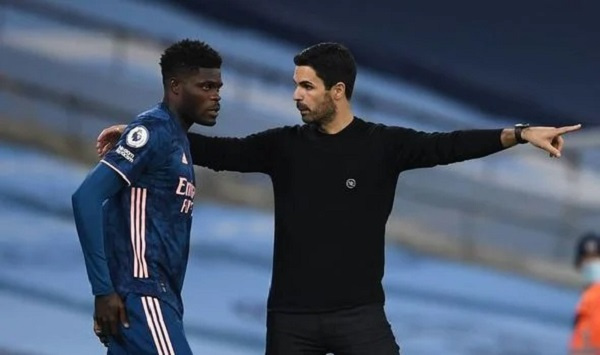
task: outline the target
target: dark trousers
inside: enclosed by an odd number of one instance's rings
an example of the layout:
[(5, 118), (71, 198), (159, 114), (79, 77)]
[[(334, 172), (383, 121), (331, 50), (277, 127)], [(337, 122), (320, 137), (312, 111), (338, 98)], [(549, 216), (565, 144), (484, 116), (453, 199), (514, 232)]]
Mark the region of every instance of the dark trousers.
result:
[(323, 355), (331, 353), (335, 355), (399, 355), (399, 349), (382, 305), (366, 305), (349, 309), (320, 313), (293, 313), (269, 312), (267, 316), (267, 326), (266, 355)]
[(139, 355), (164, 354), (191, 355), (192, 352), (186, 338), (182, 320), (175, 310), (161, 300), (152, 297), (133, 294), (129, 294), (124, 302), (128, 313), (130, 324), (129, 328), (120, 328), (123, 340), (120, 342), (110, 339), (107, 355)]

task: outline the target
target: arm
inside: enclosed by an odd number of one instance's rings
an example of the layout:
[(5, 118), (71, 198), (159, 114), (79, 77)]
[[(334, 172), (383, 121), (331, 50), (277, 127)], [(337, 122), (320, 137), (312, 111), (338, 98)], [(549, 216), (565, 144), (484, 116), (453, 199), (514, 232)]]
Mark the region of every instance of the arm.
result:
[(106, 260), (104, 245), (102, 206), (104, 201), (115, 194), (126, 184), (117, 173), (103, 164), (98, 164), (87, 177), (72, 196), (72, 203), (77, 230), (84, 257), (89, 280), (92, 286), (93, 295), (106, 295), (114, 292)]
[(387, 134), (385, 137), (388, 148), (397, 166), (403, 170), (444, 165), (485, 156), (500, 151), (505, 148), (501, 139), (502, 130), (469, 130), (444, 133), (427, 133), (399, 127), (386, 127)]
[(107, 345), (109, 336), (121, 337), (117, 324), (119, 320), (126, 328), (130, 327), (124, 304), (119, 295), (114, 292), (106, 259), (104, 243), (102, 206), (104, 201), (115, 194), (125, 186), (125, 181), (113, 170), (100, 162), (92, 171), (72, 196), (72, 202), (76, 226), (85, 261), (88, 277), (92, 287), (92, 291), (95, 296), (94, 317), (94, 331), (103, 344)]
[(255, 172), (270, 173), (273, 163), (273, 153), (276, 148), (275, 141), (278, 129), (273, 129), (248, 136), (244, 138), (231, 138), (209, 137), (194, 133), (189, 133), (188, 135), (193, 163), (217, 171), (224, 170), (242, 172)]
[(141, 116), (128, 126), (121, 129), (117, 126), (114, 141), (104, 142), (108, 144), (97, 148), (105, 153), (104, 158), (73, 196), (73, 205), (79, 235), (92, 288), (95, 295), (94, 331), (105, 345), (110, 337), (120, 337), (119, 320), (125, 328), (129, 327), (128, 316), (123, 302), (112, 286), (104, 249), (102, 206), (104, 201), (125, 186), (134, 183), (143, 172), (161, 164), (168, 155), (171, 134), (165, 120), (149, 116)]
[[(394, 159), (399, 165), (402, 170), (443, 165), (483, 157), (516, 145), (517, 141), (514, 128), (491, 130), (467, 130), (444, 133), (432, 133), (418, 132), (410, 129), (395, 127), (385, 127), (386, 133), (384, 137)], [(522, 139), (541, 149), (547, 151), (551, 156), (560, 157), (564, 141), (561, 135), (579, 129), (580, 125), (557, 128), (551, 127), (532, 127), (522, 130)]]
[[(193, 164), (209, 168), (217, 171), (224, 170), (242, 172), (258, 172), (269, 173), (273, 163), (271, 154), (274, 148), (275, 136), (279, 130), (273, 129), (241, 138), (232, 138), (210, 137), (195, 133), (188, 133)], [(126, 125), (114, 125), (103, 130), (98, 137), (96, 147), (98, 155), (102, 157), (115, 146), (125, 129)]]

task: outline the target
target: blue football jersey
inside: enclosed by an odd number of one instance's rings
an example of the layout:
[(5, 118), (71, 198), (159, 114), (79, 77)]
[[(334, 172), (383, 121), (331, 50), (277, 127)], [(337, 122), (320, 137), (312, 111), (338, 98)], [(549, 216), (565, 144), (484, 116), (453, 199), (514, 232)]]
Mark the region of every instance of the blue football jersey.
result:
[(170, 304), (183, 315), (181, 292), (186, 270), (189, 252), (195, 178), (186, 132), (163, 103), (141, 114), (128, 125), (118, 143), (101, 161), (117, 172), (129, 185), (104, 204), (104, 231), (106, 254), (113, 284), (117, 292), (123, 297), (132, 292), (157, 297)]

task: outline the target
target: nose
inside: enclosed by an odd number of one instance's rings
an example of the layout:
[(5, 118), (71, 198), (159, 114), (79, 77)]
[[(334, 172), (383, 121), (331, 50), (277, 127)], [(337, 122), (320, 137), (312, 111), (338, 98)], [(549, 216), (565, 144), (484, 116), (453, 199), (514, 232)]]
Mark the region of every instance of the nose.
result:
[(301, 91), (299, 87), (296, 87), (293, 94), (293, 100), (297, 102), (302, 100), (303, 98), (301, 94)]

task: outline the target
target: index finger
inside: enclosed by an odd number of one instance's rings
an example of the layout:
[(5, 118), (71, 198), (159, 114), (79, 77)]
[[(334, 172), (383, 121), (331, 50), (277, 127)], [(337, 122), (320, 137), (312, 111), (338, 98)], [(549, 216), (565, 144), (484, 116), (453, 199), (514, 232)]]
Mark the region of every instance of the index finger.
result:
[(563, 134), (575, 131), (580, 129), (582, 125), (580, 124), (576, 124), (578, 125), (566, 126), (558, 128), (558, 134)]

